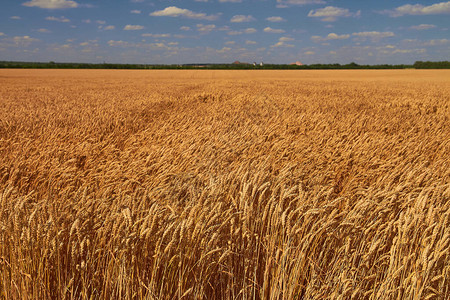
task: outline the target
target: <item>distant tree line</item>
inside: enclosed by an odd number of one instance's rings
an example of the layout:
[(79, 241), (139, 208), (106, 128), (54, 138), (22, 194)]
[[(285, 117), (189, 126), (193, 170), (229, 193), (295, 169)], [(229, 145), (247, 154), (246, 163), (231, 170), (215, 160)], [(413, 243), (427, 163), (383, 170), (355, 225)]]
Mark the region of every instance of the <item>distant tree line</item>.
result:
[(450, 62), (448, 61), (433, 62), (429, 61), (424, 62), (422, 61), (416, 61), (413, 66), (414, 68), (419, 69), (450, 69)]
[(450, 61), (428, 62), (417, 61), (412, 65), (407, 65), (403, 64), (397, 65), (384, 64), (376, 65), (360, 65), (353, 62), (348, 64), (316, 64), (304, 65), (272, 64), (256, 65), (244, 63), (234, 64), (229, 63), (217, 64), (177, 64), (165, 65), (161, 64), (157, 65), (151, 64), (122, 64), (104, 63), (100, 64), (82, 63), (59, 63), (51, 61), (49, 62), (24, 62), (0, 61), (0, 68), (53, 69), (203, 69), (226, 70), (250, 70), (254, 69), (281, 70), (312, 70), (319, 69), (323, 70), (336, 69), (406, 69), (410, 68), (421, 69), (450, 69)]

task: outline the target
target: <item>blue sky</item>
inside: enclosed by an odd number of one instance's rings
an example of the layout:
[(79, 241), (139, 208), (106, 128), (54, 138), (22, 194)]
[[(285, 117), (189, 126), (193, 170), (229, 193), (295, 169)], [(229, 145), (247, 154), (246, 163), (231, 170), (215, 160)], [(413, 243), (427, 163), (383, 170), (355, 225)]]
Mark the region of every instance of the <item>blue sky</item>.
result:
[(91, 0), (3, 0), (0, 12), (0, 60), (29, 61), (90, 62), (168, 64), (209, 62), (214, 63), (240, 61), (250, 62), (289, 63), (300, 61), (307, 64), (316, 63), (348, 63), (353, 61), (362, 64), (390, 64), (413, 63), (418, 60), (450, 60), (450, 2), (429, 1), (345, 0), (227, 0), (125, 0), (121, 1)]

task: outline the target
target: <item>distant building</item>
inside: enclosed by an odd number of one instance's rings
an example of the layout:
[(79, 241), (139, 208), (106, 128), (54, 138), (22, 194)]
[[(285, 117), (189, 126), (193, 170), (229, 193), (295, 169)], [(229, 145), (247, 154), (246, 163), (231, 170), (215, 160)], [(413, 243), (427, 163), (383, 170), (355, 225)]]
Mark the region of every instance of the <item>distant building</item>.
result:
[(289, 65), (293, 65), (302, 66), (303, 64), (303, 63), (299, 61), (294, 62), (296, 63), (292, 63)]

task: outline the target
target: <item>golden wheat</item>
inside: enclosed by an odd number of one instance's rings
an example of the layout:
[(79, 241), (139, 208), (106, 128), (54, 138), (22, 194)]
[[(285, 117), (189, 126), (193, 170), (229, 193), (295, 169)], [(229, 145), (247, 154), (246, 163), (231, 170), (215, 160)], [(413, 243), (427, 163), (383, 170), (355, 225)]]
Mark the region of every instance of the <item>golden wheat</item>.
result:
[(450, 72), (445, 70), (348, 71), (151, 71), (0, 70), (0, 299), (413, 299), (450, 299)]

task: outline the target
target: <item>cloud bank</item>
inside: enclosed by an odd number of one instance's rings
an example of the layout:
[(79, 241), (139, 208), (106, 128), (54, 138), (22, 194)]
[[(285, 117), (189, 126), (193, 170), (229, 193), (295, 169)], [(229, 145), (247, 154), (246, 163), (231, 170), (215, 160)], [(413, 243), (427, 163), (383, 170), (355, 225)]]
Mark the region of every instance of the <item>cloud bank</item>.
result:
[(47, 9), (60, 9), (75, 8), (79, 6), (78, 2), (67, 0), (32, 0), (22, 4), (23, 6), (32, 7), (37, 7)]
[(353, 16), (357, 17), (360, 16), (361, 12), (359, 10), (355, 13), (351, 13), (348, 9), (331, 6), (329, 6), (320, 9), (312, 10), (308, 13), (308, 17), (314, 17), (321, 18), (321, 21), (329, 22), (333, 22), (342, 17), (349, 17)]
[(450, 1), (446, 2), (443, 2), (427, 6), (420, 4), (410, 5), (412, 4), (407, 4), (396, 8), (392, 10), (386, 10), (382, 12), (389, 15), (392, 17), (398, 17), (406, 15), (425, 15), (446, 14), (450, 14)]
[(185, 17), (191, 19), (200, 19), (212, 21), (213, 20), (215, 20), (219, 17), (216, 15), (208, 15), (204, 13), (197, 13), (192, 11), (188, 9), (185, 9), (179, 8), (175, 6), (169, 6), (171, 7), (166, 7), (165, 9), (157, 11), (150, 13), (150, 16), (155, 16), (160, 17), (164, 16), (171, 17)]

